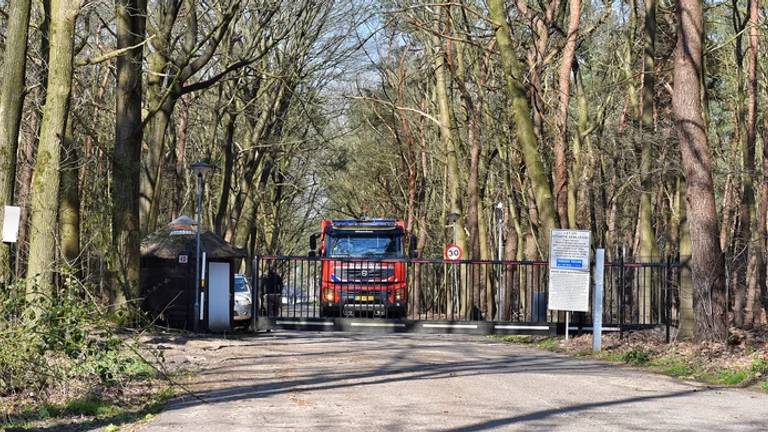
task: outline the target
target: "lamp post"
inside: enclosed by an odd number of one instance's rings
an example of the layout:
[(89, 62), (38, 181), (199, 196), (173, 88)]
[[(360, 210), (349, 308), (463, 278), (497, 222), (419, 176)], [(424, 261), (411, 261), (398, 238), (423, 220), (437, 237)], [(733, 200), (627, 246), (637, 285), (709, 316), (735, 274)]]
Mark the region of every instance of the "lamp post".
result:
[(504, 284), (502, 280), (503, 263), (501, 263), (503, 256), (503, 226), (504, 208), (502, 202), (498, 202), (495, 208), (497, 220), (498, 234), (498, 259), (500, 262), (498, 268), (498, 273), (499, 289), (496, 294), (497, 296), (499, 308), (497, 314), (500, 320), (504, 320), (506, 316), (505, 312), (506, 308), (506, 292)]
[(196, 333), (199, 329), (200, 313), (200, 298), (201, 270), (202, 264), (201, 259), (201, 239), (202, 197), (204, 186), (204, 176), (213, 168), (203, 160), (190, 165), (190, 169), (197, 179), (196, 220), (196, 267), (195, 290), (194, 316), (193, 325), (193, 329)]
[(504, 210), (503, 203), (499, 202), (496, 206), (496, 211), (498, 231), (498, 259), (500, 262), (503, 258), (503, 222)]

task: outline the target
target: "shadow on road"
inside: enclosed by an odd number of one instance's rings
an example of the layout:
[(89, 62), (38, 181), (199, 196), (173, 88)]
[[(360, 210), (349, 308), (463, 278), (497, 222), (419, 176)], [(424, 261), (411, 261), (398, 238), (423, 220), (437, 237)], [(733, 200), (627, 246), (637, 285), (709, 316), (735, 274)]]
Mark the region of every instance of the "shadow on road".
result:
[[(507, 355), (496, 352), (489, 354), (487, 343), (454, 344), (450, 339), (431, 340), (422, 336), (400, 335), (388, 335), (372, 341), (371, 336), (306, 334), (297, 339), (295, 335), (287, 334), (241, 341), (243, 347), (261, 346), (265, 349), (288, 349), (298, 343), (319, 345), (314, 352), (301, 354), (307, 356), (328, 356), (334, 353), (357, 353), (357, 344), (352, 344), (353, 350), (338, 350), (339, 342), (360, 341), (359, 353), (371, 356), (379, 356), (381, 364), (374, 368), (359, 368), (352, 364), (338, 365), (334, 367), (315, 367), (312, 361), (301, 360), (306, 367), (290, 369), (289, 376), (282, 376), (273, 369), (259, 372), (258, 360), (280, 363), (279, 356), (296, 356), (298, 353), (235, 356), (227, 359), (235, 365), (225, 365), (205, 370), (195, 386), (217, 386), (217, 388), (180, 397), (170, 402), (162, 411), (187, 409), (203, 404), (218, 404), (262, 398), (288, 393), (323, 392), (352, 387), (373, 386), (381, 384), (444, 379), (460, 376), (503, 375), (523, 373), (598, 375), (616, 373), (617, 368), (606, 363), (574, 359), (564, 356), (530, 350)], [(551, 408), (519, 415), (485, 421), (451, 430), (456, 432), (481, 431), (529, 421), (535, 421), (562, 414), (586, 411), (609, 406), (633, 404), (653, 400), (675, 398), (707, 390), (693, 388), (675, 392)], [(446, 347), (461, 351), (464, 361), (453, 361), (438, 358), (426, 361), (424, 353)], [(138, 420), (134, 418), (107, 418), (81, 424), (67, 430), (87, 430), (112, 423), (118, 424)], [(250, 374), (249, 378), (229, 379), (225, 378)], [(40, 431), (60, 429), (51, 427)], [(253, 377), (254, 371), (262, 374)], [(166, 344), (175, 342), (164, 340)]]

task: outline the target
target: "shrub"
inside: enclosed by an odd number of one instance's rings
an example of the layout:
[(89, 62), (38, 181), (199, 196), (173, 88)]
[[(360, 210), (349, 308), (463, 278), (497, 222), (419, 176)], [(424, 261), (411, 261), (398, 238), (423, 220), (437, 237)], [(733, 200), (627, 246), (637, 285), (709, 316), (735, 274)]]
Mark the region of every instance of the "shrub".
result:
[(45, 402), (47, 394), (59, 387), (66, 387), (69, 395), (98, 398), (98, 393), (104, 388), (114, 392), (130, 380), (151, 377), (155, 370), (128, 347), (125, 339), (117, 334), (115, 326), (98, 307), (86, 286), (73, 277), (62, 277), (63, 287), (56, 295), (41, 295), (35, 305), (24, 304), (23, 281), (7, 290), (0, 292), (0, 396), (19, 394)]
[(650, 360), (650, 354), (642, 349), (635, 349), (625, 352), (622, 356), (622, 361), (628, 364), (635, 365), (643, 365), (647, 364)]

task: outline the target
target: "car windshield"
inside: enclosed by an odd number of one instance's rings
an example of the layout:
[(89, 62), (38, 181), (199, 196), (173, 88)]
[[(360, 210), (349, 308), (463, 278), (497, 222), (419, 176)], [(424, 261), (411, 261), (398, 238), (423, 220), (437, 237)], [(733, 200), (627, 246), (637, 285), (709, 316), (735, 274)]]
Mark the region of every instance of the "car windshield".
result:
[(328, 257), (363, 257), (394, 258), (403, 257), (402, 240), (402, 234), (386, 233), (373, 233), (369, 234), (353, 233), (335, 233), (329, 237), (327, 252)]
[(236, 276), (235, 279), (235, 292), (250, 292), (250, 288), (246, 278), (241, 276)]

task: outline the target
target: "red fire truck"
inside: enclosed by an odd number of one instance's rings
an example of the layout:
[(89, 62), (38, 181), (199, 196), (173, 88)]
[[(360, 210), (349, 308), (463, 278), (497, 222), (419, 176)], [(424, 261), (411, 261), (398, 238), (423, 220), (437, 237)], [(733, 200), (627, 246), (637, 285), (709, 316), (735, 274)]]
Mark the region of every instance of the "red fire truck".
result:
[[(406, 278), (405, 245), (405, 226), (402, 221), (391, 219), (351, 219), (346, 220), (321, 220), (321, 232), (310, 237), (310, 256), (320, 256), (322, 260), (320, 295), (320, 314), (325, 317), (348, 317), (362, 315), (386, 318), (398, 318), (406, 316), (408, 297)], [(317, 237), (320, 241), (318, 250)], [(415, 245), (412, 239), (410, 246)]]

